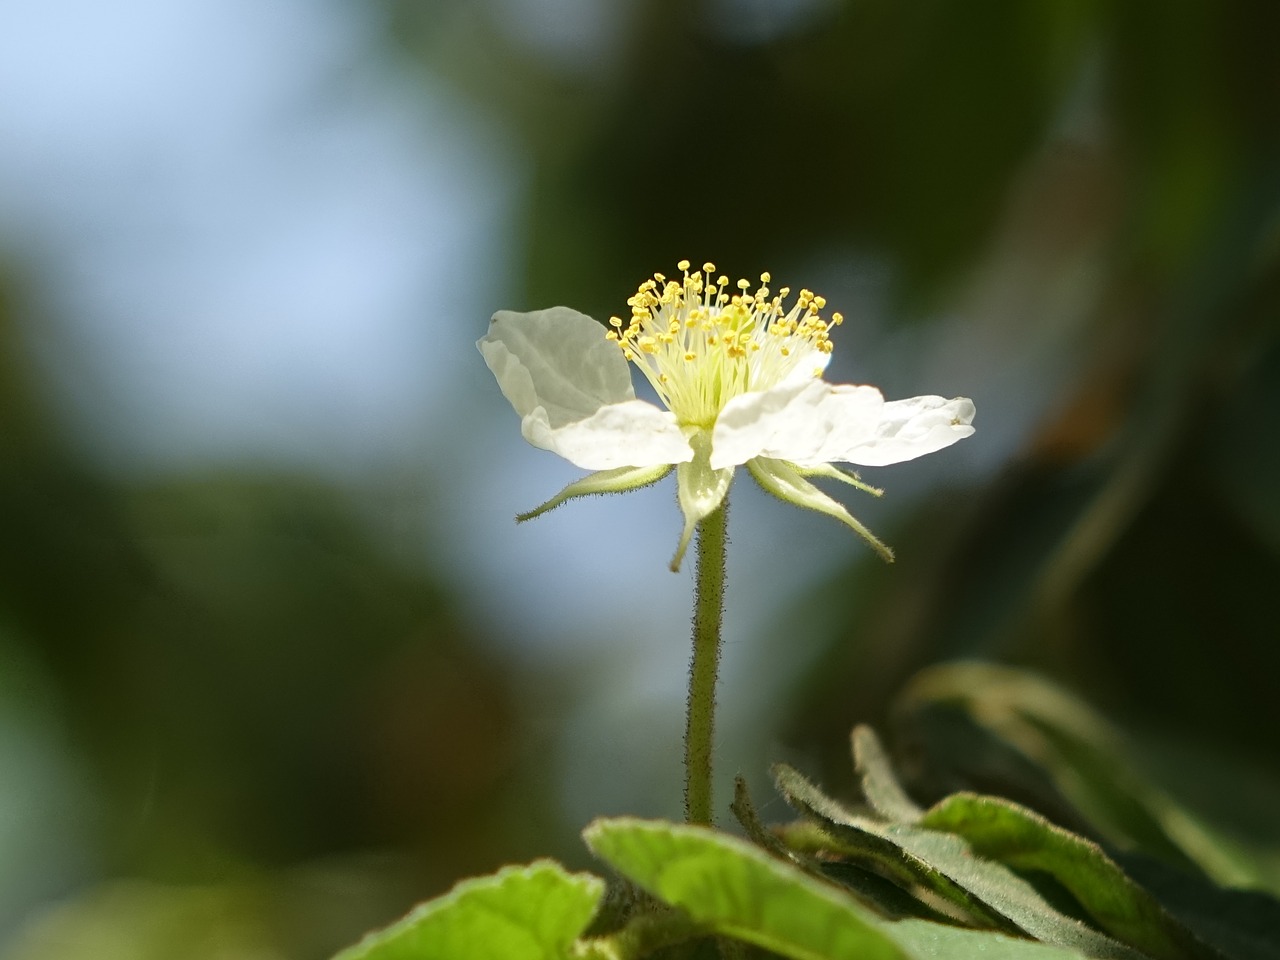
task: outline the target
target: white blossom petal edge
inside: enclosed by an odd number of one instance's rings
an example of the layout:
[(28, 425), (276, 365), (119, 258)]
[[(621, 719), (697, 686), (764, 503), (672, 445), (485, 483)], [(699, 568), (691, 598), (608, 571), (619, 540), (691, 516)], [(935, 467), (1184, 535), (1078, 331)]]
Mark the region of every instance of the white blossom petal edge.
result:
[[(736, 467), (745, 465), (764, 489), (798, 506), (828, 514), (854, 529), (888, 560), (893, 554), (844, 508), (808, 482), (807, 476), (829, 477), (880, 494), (831, 463), (879, 466), (910, 460), (946, 447), (973, 434), (974, 404), (968, 399), (925, 396), (887, 402), (877, 388), (863, 385), (832, 385), (820, 379), (833, 349), (828, 332), (843, 321), (838, 312), (823, 320), (824, 299), (804, 289), (790, 308), (783, 307), (790, 290), (770, 291), (767, 272), (756, 289), (741, 279), (734, 295), (711, 263), (691, 272), (688, 261), (681, 261), (682, 282), (656, 274), (629, 299), (630, 321), (612, 317), (608, 327), (563, 306), (529, 313), (497, 312), (478, 348), (522, 422), (522, 434), (530, 443), (595, 472), (519, 519), (529, 519), (578, 496), (629, 490), (658, 481), (677, 465), (677, 498), (685, 520), (672, 568), (677, 570), (697, 524), (722, 504)], [(630, 373), (632, 363), (646, 376), (666, 409), (635, 398)]]
[(615, 345), (606, 341), (604, 328), (588, 316), (563, 306), (530, 313), (500, 311), (492, 317), (489, 333), (476, 344), (505, 396), (522, 419), (522, 434), (532, 445), (556, 453), (583, 469), (595, 470), (685, 462), (694, 454), (672, 413), (635, 398), (628, 362)]

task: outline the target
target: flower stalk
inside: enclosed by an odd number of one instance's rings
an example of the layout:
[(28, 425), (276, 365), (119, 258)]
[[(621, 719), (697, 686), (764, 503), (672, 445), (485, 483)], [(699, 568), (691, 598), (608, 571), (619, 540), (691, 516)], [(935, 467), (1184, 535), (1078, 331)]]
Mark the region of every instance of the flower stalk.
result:
[[(629, 317), (612, 316), (605, 326), (567, 306), (522, 313), (498, 310), (477, 346), (520, 420), (524, 439), (592, 472), (516, 520), (527, 521), (579, 497), (635, 490), (675, 473), (677, 501), (684, 520), (670, 569), (677, 571), (696, 533), (697, 572), (685, 744), (685, 808), (689, 824), (712, 824), (712, 748), (725, 581), (727, 495), (736, 469), (743, 466), (765, 491), (793, 505), (827, 515), (849, 527), (888, 562), (893, 552), (841, 504), (810, 481), (831, 479), (879, 497), (880, 492), (842, 465), (877, 467), (914, 459), (947, 447), (973, 434), (974, 404), (969, 398), (926, 395), (888, 401), (877, 388), (864, 384), (830, 384), (822, 378), (834, 348), (830, 333), (844, 321), (837, 311), (824, 318), (826, 299), (808, 290), (772, 289), (770, 273), (732, 283), (710, 261), (698, 268), (681, 259), (678, 278), (655, 273), (627, 301)], [(650, 383), (660, 404), (636, 398), (632, 380), (633, 368)]]
[(689, 824), (711, 825), (713, 820), (712, 783), (712, 760), (714, 733), (715, 695), (722, 638), (723, 607), (725, 586), (728, 501), (727, 494), (717, 508), (698, 524), (697, 531), (694, 616), (685, 741), (685, 819)]

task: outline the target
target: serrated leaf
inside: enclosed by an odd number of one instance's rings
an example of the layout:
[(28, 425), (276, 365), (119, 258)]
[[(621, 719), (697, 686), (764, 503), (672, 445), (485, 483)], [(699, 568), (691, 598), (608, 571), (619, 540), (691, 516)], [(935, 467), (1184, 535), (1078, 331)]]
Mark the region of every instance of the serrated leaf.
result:
[(711, 932), (745, 941), (794, 960), (900, 960), (911, 956), (880, 929), (884, 922), (848, 895), (763, 852), (745, 841), (706, 828), (627, 818), (596, 820), (583, 834), (590, 849), (618, 871), (665, 902), (681, 908)]
[(493, 875), (459, 882), (449, 893), (419, 906), (401, 920), (343, 951), (333, 960), (563, 960), (592, 917), (605, 887), (602, 880), (587, 874), (570, 874), (554, 861), (542, 860), (524, 867), (508, 867)]
[(1030, 883), (1000, 863), (978, 857), (962, 837), (903, 824), (893, 824), (852, 816), (791, 768), (780, 766), (774, 770), (778, 785), (790, 803), (804, 814), (816, 818), (835, 838), (856, 844), (865, 843), (868, 836), (887, 841), (928, 867), (1038, 940), (1079, 951), (1089, 957), (1137, 960), (1142, 954), (1052, 907)]
[(975, 853), (1017, 869), (1044, 871), (1054, 876), (1079, 902), (1103, 930), (1161, 960), (1193, 960), (1214, 955), (1185, 928), (1171, 917), (1148, 892), (1132, 880), (1098, 845), (1057, 826), (1032, 811), (1001, 798), (959, 793), (942, 800), (924, 814), (918, 826), (951, 833), (964, 838)]

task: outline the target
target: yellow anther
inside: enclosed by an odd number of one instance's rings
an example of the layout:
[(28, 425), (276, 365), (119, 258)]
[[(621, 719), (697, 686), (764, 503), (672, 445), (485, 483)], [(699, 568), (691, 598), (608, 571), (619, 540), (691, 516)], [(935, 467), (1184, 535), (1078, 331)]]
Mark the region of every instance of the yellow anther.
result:
[(837, 326), (841, 325), (843, 323), (844, 319), (843, 315), (838, 312), (833, 312), (832, 317), (832, 323)]
[(771, 273), (761, 272), (758, 286), (744, 278), (731, 284), (729, 275), (717, 274), (711, 261), (691, 273), (688, 259), (677, 264), (684, 277), (671, 281), (661, 272), (642, 282), (628, 301), (630, 320), (610, 316), (605, 335), (618, 344), (625, 357), (641, 369), (682, 423), (709, 424), (723, 404), (742, 391), (767, 385), (794, 373), (797, 364), (804, 364), (816, 353), (831, 353), (828, 330), (841, 322), (841, 314), (832, 314), (829, 324), (817, 313), (827, 302), (805, 288), (796, 303), (786, 306), (791, 290), (785, 287), (775, 294), (771, 289)]

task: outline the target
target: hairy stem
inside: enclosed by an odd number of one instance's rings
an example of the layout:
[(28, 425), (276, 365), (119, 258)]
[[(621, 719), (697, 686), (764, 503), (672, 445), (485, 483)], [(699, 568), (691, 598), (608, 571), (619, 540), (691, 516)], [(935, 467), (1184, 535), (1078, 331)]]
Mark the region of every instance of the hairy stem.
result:
[(718, 508), (699, 523), (697, 531), (696, 589), (693, 622), (693, 648), (690, 668), (685, 745), (686, 784), (685, 791), (686, 821), (691, 824), (712, 825), (712, 761), (715, 697), (720, 652), (724, 593), (728, 503), (727, 496)]

